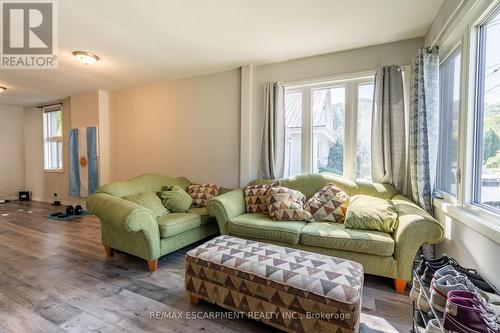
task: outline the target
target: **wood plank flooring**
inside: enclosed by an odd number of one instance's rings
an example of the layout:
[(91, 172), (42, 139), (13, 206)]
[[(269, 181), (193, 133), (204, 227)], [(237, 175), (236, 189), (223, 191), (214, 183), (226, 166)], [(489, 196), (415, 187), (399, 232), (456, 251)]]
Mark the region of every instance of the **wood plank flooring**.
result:
[[(184, 270), (184, 254), (194, 245), (163, 257), (159, 260), (158, 271), (150, 273), (144, 260), (119, 252), (112, 258), (107, 258), (101, 242), (99, 221), (93, 215), (70, 221), (57, 221), (46, 219), (43, 215), (63, 208), (37, 202), (0, 204), (0, 332), (172, 332), (181, 333), (278, 332), (262, 323), (247, 319), (209, 318), (217, 313), (229, 313), (214, 305), (205, 303), (194, 305), (190, 304), (184, 290), (183, 274)], [(409, 332), (411, 323), (411, 302), (408, 296), (396, 294), (392, 289), (392, 280), (366, 275), (361, 320), (361, 332)], [(188, 314), (197, 318), (187, 318)]]

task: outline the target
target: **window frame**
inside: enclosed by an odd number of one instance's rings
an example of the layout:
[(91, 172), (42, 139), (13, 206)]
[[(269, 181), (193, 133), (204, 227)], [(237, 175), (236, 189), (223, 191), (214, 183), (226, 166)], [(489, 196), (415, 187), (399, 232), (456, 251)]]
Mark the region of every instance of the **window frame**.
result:
[[(463, 75), (464, 62), (463, 55), (464, 51), (461, 41), (454, 44), (445, 54), (439, 65), (439, 73), (441, 77), (441, 66), (458, 53), (460, 53), (460, 67), (459, 92), (459, 107), (458, 124), (457, 147), (457, 163), (456, 190), (456, 195), (443, 189), (438, 188), (438, 179), (439, 179), (437, 171), (436, 172), (435, 191), (440, 193), (444, 200), (456, 204), (461, 191), (462, 177), (462, 171), (460, 158), (462, 153), (462, 147), (461, 143), (462, 137), (462, 120), (463, 96), (463, 91), (462, 87), (464, 82)], [(441, 109), (441, 95), (440, 97), (439, 114), (440, 122), (442, 114)], [(440, 167), (440, 160), (438, 155), (436, 170)], [(439, 139), (441, 136), (441, 124), (440, 124), (439, 131)], [(439, 89), (441, 94), (441, 78)]]
[[(47, 173), (64, 173), (64, 136), (63, 132), (64, 114), (62, 106), (55, 107), (44, 107), (42, 110), (42, 118), (43, 152), (43, 171)], [(61, 163), (61, 168), (46, 168), (51, 163), (47, 163), (47, 159), (51, 156), (47, 156), (46, 145), (48, 142), (52, 142), (61, 143), (61, 157), (60, 155)], [(57, 112), (60, 112), (61, 116), (61, 136), (49, 136), (48, 133), (49, 129), (48, 124), (48, 114)]]
[(284, 93), (302, 91), (302, 134), (301, 157), (301, 173), (312, 173), (313, 159), (312, 96), (312, 91), (316, 89), (321, 89), (345, 87), (344, 142), (344, 150), (343, 175), (333, 174), (333, 175), (352, 180), (356, 180), (356, 166), (357, 154), (356, 150), (357, 136), (358, 86), (366, 84), (374, 84), (376, 71), (367, 71), (369, 72), (356, 73), (312, 80), (293, 82), (284, 82), (285, 89)]
[(467, 200), (465, 206), (477, 215), (486, 218), (492, 217), (500, 218), (500, 210), (479, 202), (481, 193), (483, 151), (484, 145), (483, 139), (484, 119), (484, 105), (485, 63), (485, 49), (486, 45), (484, 28), (496, 15), (500, 15), (500, 4), (496, 4), (493, 8), (484, 11), (483, 16), (477, 20), (471, 32), (470, 40), (475, 40), (475, 43), (470, 43), (471, 47), (471, 52), (474, 51), (475, 56), (471, 62), (471, 66), (474, 71), (474, 87), (473, 94), (474, 103), (471, 111), (473, 122), (471, 133), (471, 145), (472, 149), (468, 152), (471, 160), (471, 172), (469, 178), (470, 185), (466, 194)]

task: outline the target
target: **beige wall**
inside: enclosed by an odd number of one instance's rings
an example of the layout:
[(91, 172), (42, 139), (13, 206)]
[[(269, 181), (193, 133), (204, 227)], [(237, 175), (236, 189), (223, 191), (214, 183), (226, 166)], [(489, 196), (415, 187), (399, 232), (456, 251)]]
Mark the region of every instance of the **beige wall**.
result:
[(24, 128), (25, 152), (25, 162), (27, 166), (25, 174), (26, 186), (31, 191), (34, 200), (50, 202), (54, 200), (53, 194), (56, 193), (59, 200), (65, 203), (74, 202), (68, 195), (68, 184), (69, 174), (68, 168), (69, 164), (68, 141), (69, 131), (71, 127), (71, 108), (70, 99), (66, 99), (62, 101), (63, 118), (63, 172), (45, 172), (43, 164), (44, 159), (43, 142), (43, 114), (41, 108), (33, 107), (24, 109), (24, 115), (25, 119)]
[(25, 160), (29, 168), (26, 168), (25, 176), (26, 182), (26, 187), (32, 191), (34, 200), (50, 202), (54, 200), (54, 193), (58, 193), (58, 199), (64, 203), (77, 204), (83, 204), (86, 198), (77, 198), (69, 196), (69, 133), (72, 128), (95, 126), (99, 126), (99, 108), (100, 106), (99, 97), (104, 95), (107, 96), (107, 92), (96, 91), (77, 95), (66, 98), (63, 102), (63, 138), (64, 142), (63, 155), (63, 172), (47, 172), (43, 170), (43, 115), (39, 108), (33, 107), (24, 109), (24, 115), (25, 119), (24, 128), (24, 138), (26, 143)]
[(23, 127), (24, 117), (22, 108), (3, 105), (0, 105), (0, 198), (16, 198), (18, 194), (18, 190), (23, 189), (25, 184), (24, 177), (24, 170), (25, 166), (24, 159), (24, 144)]
[(224, 186), (237, 187), (239, 183), (239, 138), (240, 96), (240, 69), (182, 80), (164, 82), (116, 92), (110, 94), (110, 122), (111, 180), (127, 179), (148, 172), (154, 172), (174, 176), (185, 176), (194, 182), (215, 182)]
[[(242, 186), (251, 180), (259, 177), (260, 150), (263, 121), (263, 106), (264, 102), (263, 95), (265, 83), (269, 81), (280, 81), (285, 82), (317, 78), (375, 70), (381, 66), (393, 64), (406, 65), (411, 64), (418, 53), (418, 49), (423, 46), (423, 38), (417, 38), (397, 42), (340, 52), (298, 59), (284, 62), (264, 65), (254, 67), (252, 75), (248, 75), (252, 80), (251, 114), (248, 118), (250, 119), (249, 133), (243, 133), (247, 138), (242, 137), (243, 142), (247, 141), (251, 144), (242, 148), (242, 154), (250, 157), (249, 163), (242, 163), (242, 167), (249, 170), (242, 170), (242, 175), (247, 175), (247, 179), (242, 179)], [(242, 114), (243, 120), (247, 117)]]

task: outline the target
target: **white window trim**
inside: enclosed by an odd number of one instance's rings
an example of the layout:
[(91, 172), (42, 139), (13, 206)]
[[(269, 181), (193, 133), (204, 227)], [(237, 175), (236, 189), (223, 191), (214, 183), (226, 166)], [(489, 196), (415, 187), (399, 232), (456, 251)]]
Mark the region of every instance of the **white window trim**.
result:
[(469, 2), (458, 16), (451, 29), (441, 37), (441, 53), (448, 57), (459, 44), (462, 49), (461, 66), (460, 110), (459, 129), (460, 127), (458, 154), (458, 165), (461, 172), (461, 178), (457, 185), (457, 198), (451, 198), (445, 195), (443, 199), (434, 199), (434, 206), (457, 221), (464, 224), (500, 244), (500, 214), (484, 207), (473, 203), (472, 191), (474, 172), (473, 166), (474, 158), (474, 129), (476, 106), (477, 68), (477, 41), (479, 26), (500, 4), (500, 0), (481, 0)]
[(287, 92), (302, 91), (302, 122), (301, 173), (311, 173), (313, 164), (312, 161), (313, 141), (312, 124), (311, 89), (341, 87), (346, 87), (345, 104), (344, 153), (343, 169), (344, 175), (336, 175), (347, 179), (356, 180), (356, 158), (357, 126), (358, 90), (353, 87), (365, 84), (374, 83), (374, 78), (376, 71), (362, 72), (297, 81), (283, 82)]
[[(43, 138), (42, 136), (43, 154), (43, 171), (46, 173), (64, 173), (64, 167), (65, 165), (64, 160), (65, 156), (64, 149), (64, 136), (57, 136), (46, 138), (46, 129), (44, 121), (45, 113), (55, 112), (60, 111), (61, 113), (61, 122), (62, 122), (61, 126), (63, 126), (64, 118), (63, 108), (62, 105), (55, 109), (50, 107), (46, 108), (42, 108), (42, 130)], [(49, 169), (45, 167), (45, 141), (54, 142), (61, 142), (62, 144), (61, 160), (62, 166), (60, 169)], [(61, 130), (63, 131), (63, 127)]]

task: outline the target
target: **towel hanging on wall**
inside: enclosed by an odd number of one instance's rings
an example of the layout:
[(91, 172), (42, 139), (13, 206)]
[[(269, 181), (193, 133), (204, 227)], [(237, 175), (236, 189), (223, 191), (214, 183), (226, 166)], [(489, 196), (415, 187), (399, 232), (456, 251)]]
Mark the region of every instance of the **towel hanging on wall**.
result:
[(70, 131), (69, 141), (70, 163), (70, 178), (69, 195), (76, 197), (87, 197), (95, 192), (99, 186), (98, 166), (97, 155), (97, 131), (96, 127), (88, 127), (86, 128), (75, 128)]

